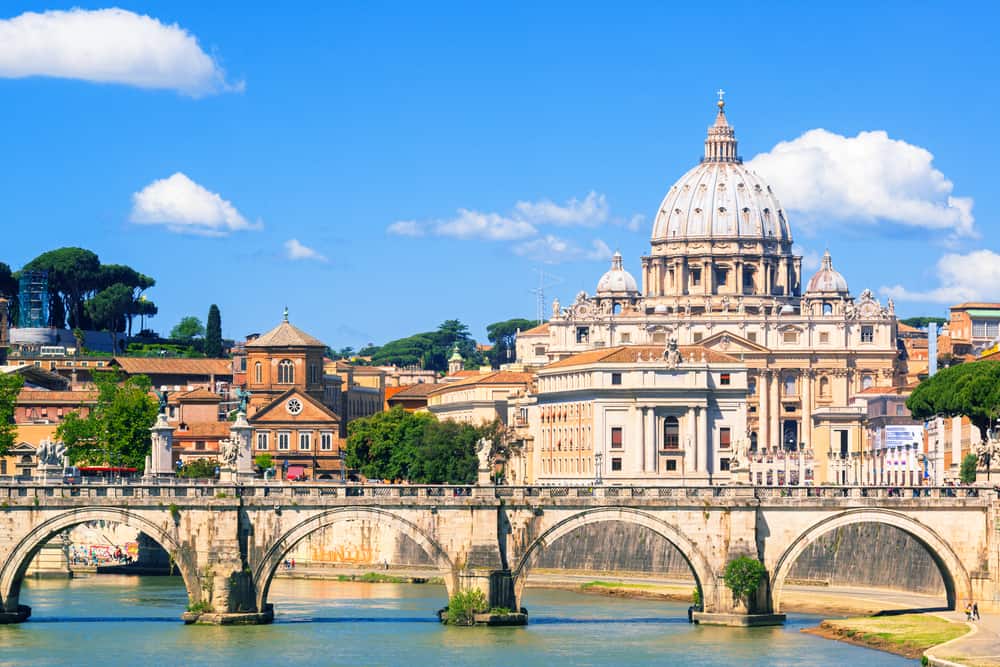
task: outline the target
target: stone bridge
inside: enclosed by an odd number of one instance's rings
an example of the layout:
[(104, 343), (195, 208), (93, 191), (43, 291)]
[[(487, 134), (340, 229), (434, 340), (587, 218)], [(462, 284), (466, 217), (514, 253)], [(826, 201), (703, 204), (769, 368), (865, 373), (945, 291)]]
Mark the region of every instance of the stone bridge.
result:
[[(332, 484), (203, 484), (179, 483), (68, 486), (18, 483), (0, 484), (0, 623), (27, 620), (31, 610), (18, 602), (21, 584), (30, 560), (49, 539), (75, 525), (96, 520), (118, 522), (143, 532), (164, 547), (182, 575), (189, 598), (188, 623), (269, 623), (274, 617), (267, 593), (274, 574), (291, 548), (313, 532), (349, 522), (365, 522), (390, 527), (418, 543), (439, 570), (449, 593), (476, 588), (487, 594), (492, 605), (518, 609), (525, 582), (537, 557), (550, 545), (580, 527), (603, 522), (624, 522), (643, 526), (671, 542), (685, 557), (700, 588), (703, 605), (700, 621), (742, 624), (779, 619), (782, 585), (800, 552), (827, 532), (854, 523), (888, 524), (908, 533), (927, 549), (941, 572), (950, 608), (975, 599), (987, 609), (1000, 603), (997, 595), (996, 492), (987, 488), (767, 487), (555, 487), (347, 486)], [(722, 582), (725, 566), (732, 558), (746, 555), (760, 559), (768, 573), (750, 606), (734, 598)]]

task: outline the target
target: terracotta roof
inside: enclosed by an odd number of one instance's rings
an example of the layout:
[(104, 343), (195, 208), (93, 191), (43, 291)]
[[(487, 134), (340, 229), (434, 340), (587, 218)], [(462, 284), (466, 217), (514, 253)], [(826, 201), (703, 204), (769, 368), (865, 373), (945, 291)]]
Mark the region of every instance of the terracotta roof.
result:
[(286, 321), (282, 321), (279, 325), (246, 344), (246, 348), (275, 347), (326, 347), (325, 343), (310, 335)]
[(173, 401), (182, 402), (219, 402), (223, 399), (220, 395), (206, 389), (200, 387), (189, 391), (172, 394), (169, 398)]
[(525, 372), (498, 371), (482, 374), (456, 381), (434, 385), (432, 390), (428, 394), (442, 393), (456, 389), (479, 385), (530, 385), (533, 379), (533, 374)]
[(548, 334), (550, 330), (550, 324), (547, 322), (540, 325), (530, 329), (520, 332), (520, 335), (535, 335)]
[[(619, 346), (611, 348), (604, 348), (587, 351), (546, 365), (543, 369), (568, 367), (598, 363), (634, 363), (639, 361), (640, 354), (643, 360), (662, 359), (664, 350), (663, 346)], [(700, 346), (678, 346), (684, 362), (688, 362), (693, 353), (696, 363), (701, 363), (703, 354), (705, 362), (712, 363), (735, 363), (739, 361), (734, 357)]]
[(966, 302), (950, 307), (950, 310), (955, 310), (977, 308), (1000, 309), (1000, 303), (980, 302)]
[(927, 335), (927, 331), (919, 328), (908, 325), (902, 322), (898, 322), (897, 327), (897, 331), (901, 333), (915, 333), (922, 334), (925, 336)]
[(22, 389), (19, 394), (17, 400), (17, 404), (72, 404), (77, 405), (85, 403), (92, 403), (96, 401), (98, 392), (93, 390), (77, 391), (47, 391), (27, 389)]
[(198, 437), (226, 437), (230, 432), (231, 423), (227, 421), (209, 421), (207, 422), (185, 422), (187, 429), (183, 430), (179, 426), (175, 432), (175, 437), (181, 437), (188, 439)]
[(899, 387), (883, 386), (873, 386), (859, 392), (858, 395), (876, 395), (899, 394), (901, 389)]
[(391, 399), (400, 398), (421, 398), (425, 397), (433, 390), (439, 388), (444, 385), (429, 383), (417, 383), (419, 384), (407, 385), (396, 388), (398, 390), (391, 395), (386, 397)]
[(114, 361), (128, 374), (170, 375), (232, 376), (232, 360), (205, 358), (200, 359), (178, 358), (114, 357)]

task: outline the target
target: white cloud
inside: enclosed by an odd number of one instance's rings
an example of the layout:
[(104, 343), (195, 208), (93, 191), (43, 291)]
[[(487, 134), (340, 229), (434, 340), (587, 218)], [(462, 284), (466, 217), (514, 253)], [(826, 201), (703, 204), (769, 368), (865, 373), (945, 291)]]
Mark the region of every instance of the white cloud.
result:
[(583, 200), (572, 198), (567, 201), (565, 205), (558, 205), (549, 200), (544, 200), (537, 202), (518, 201), (515, 205), (515, 210), (518, 217), (536, 224), (549, 224), (557, 226), (580, 226), (593, 227), (607, 222), (609, 217), (609, 209), (605, 195), (590, 191)]
[(314, 249), (304, 245), (296, 239), (293, 238), (288, 240), (284, 244), (287, 258), (291, 260), (311, 260), (323, 262), (328, 262), (327, 258)]
[(464, 239), (481, 239), (493, 241), (502, 241), (523, 239), (534, 235), (538, 232), (533, 225), (525, 221), (493, 213), (484, 213), (460, 208), (455, 218), (435, 222), (432, 226), (433, 231), (436, 235)]
[(565, 239), (552, 235), (547, 235), (523, 242), (514, 246), (513, 250), (515, 254), (537, 261), (552, 264), (568, 261), (584, 260), (597, 261), (605, 261), (610, 259), (613, 253), (608, 245), (600, 239), (593, 240), (589, 249), (581, 247)]
[(10, 19), (0, 20), (0, 77), (15, 78), (38, 76), (78, 79), (92, 82), (125, 84), (142, 88), (169, 89), (195, 97), (214, 93), (243, 89), (243, 83), (229, 84), (218, 62), (200, 47), (196, 38), (177, 24), (165, 24), (154, 18), (117, 8), (90, 11), (77, 8), (66, 11), (54, 10), (41, 13), (27, 12)]
[(391, 224), (387, 229), (387, 233), (394, 235), (416, 237), (423, 236), (425, 232), (422, 225), (418, 222), (414, 221), (398, 221)]
[(950, 253), (942, 256), (937, 263), (936, 270), (939, 286), (927, 291), (910, 290), (900, 285), (880, 287), (881, 293), (899, 300), (953, 304), (969, 301), (996, 301), (1000, 295), (1000, 255), (986, 249), (982, 249), (963, 254)]
[(846, 137), (821, 129), (813, 129), (793, 140), (777, 144), (770, 152), (757, 155), (747, 165), (768, 180), (786, 208), (802, 215), (795, 223), (799, 225), (816, 226), (829, 223), (886, 221), (901, 225), (950, 233), (954, 236), (975, 237), (973, 198), (953, 196), (954, 184), (932, 165), (933, 155), (924, 148), (889, 138), (885, 131), (860, 132), (856, 137)]
[(170, 231), (211, 236), (222, 236), (234, 231), (262, 228), (261, 222), (252, 223), (245, 219), (233, 205), (218, 194), (210, 191), (193, 181), (183, 173), (178, 172), (165, 179), (157, 180), (133, 195), (133, 206), (130, 219), (135, 224), (165, 225)]

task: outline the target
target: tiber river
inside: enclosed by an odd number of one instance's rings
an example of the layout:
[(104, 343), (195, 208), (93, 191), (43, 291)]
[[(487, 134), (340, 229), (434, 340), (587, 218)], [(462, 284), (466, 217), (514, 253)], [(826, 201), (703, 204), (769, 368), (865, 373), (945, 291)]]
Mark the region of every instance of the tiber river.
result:
[(20, 600), (34, 609), (29, 623), (0, 627), (0, 665), (80, 665), (162, 667), (173, 665), (390, 665), (508, 665), (554, 667), (558, 665), (697, 665), (701, 666), (858, 665), (869, 667), (915, 664), (903, 658), (801, 634), (799, 629), (817, 624), (818, 617), (790, 614), (787, 626), (746, 630), (692, 626), (686, 622), (686, 604), (644, 600), (630, 600), (543, 589), (528, 589), (523, 602), (531, 614), (530, 626), (519, 628), (450, 628), (439, 625), (434, 614), (447, 597), (442, 586), (350, 583), (276, 579), (269, 594), (278, 614), (274, 625), (250, 627), (185, 626), (178, 620), (187, 603), (184, 588), (179, 578), (99, 576), (62, 580), (26, 581)]

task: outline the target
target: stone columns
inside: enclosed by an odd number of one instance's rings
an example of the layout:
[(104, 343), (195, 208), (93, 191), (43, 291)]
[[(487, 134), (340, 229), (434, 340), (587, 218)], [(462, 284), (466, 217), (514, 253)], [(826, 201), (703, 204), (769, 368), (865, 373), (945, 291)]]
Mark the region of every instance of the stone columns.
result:
[(802, 431), (800, 435), (800, 440), (806, 443), (807, 446), (811, 448), (812, 444), (812, 420), (811, 416), (813, 397), (813, 385), (812, 380), (815, 372), (811, 369), (806, 369), (802, 375)]
[(704, 473), (709, 473), (708, 460), (708, 444), (707, 407), (696, 408), (698, 412), (698, 424), (697, 447), (698, 471)]
[(648, 472), (659, 473), (657, 455), (656, 430), (656, 419), (654, 411), (648, 407), (643, 409), (646, 434), (645, 439), (647, 456), (646, 454), (647, 468)]
[(772, 446), (775, 442), (780, 450), (782, 446), (781, 440), (782, 436), (780, 426), (780, 419), (781, 407), (779, 393), (779, 386), (782, 382), (780, 371), (773, 371), (770, 386), (771, 394), (770, 415), (768, 415), (770, 423), (770, 430), (769, 434)]
[(769, 385), (771, 372), (767, 369), (760, 369), (758, 377), (757, 389), (758, 395), (758, 451), (767, 451), (769, 440), (769, 426), (768, 422), (769, 414)]
[(697, 461), (696, 457), (697, 439), (696, 429), (697, 425), (697, 408), (692, 407), (688, 410), (686, 418), (686, 431), (685, 456), (684, 467), (689, 471), (694, 473), (697, 469)]
[(174, 429), (167, 421), (166, 414), (160, 413), (154, 426), (150, 428), (152, 446), (150, 466), (146, 472), (146, 476), (161, 477), (169, 477), (175, 474), (172, 457), (172, 436)]

